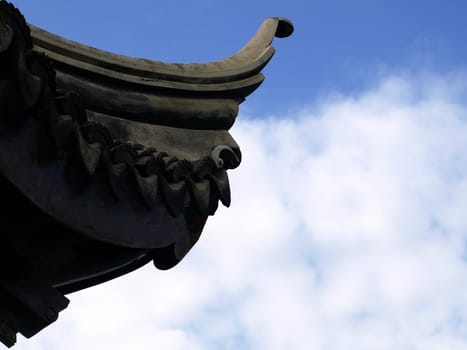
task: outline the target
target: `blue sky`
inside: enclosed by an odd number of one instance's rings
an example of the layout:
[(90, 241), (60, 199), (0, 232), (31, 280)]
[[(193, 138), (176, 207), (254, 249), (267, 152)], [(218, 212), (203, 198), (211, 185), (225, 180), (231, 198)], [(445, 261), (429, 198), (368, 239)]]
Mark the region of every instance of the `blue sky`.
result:
[(241, 105), (239, 117), (232, 131), (245, 156), (241, 167), (231, 172), (233, 201), (231, 209), (220, 209), (208, 224), (198, 244), (179, 266), (167, 272), (156, 271), (152, 266), (115, 281), (70, 296), (71, 306), (61, 314), (58, 322), (30, 340), (20, 339), (17, 349), (277, 349), (399, 349), (404, 350), (467, 349), (467, 214), (467, 45), (467, 2), (458, 0), (442, 1), (225, 1), (221, 0), (177, 1), (42, 1), (15, 1), (29, 22), (64, 37), (114, 52), (170, 62), (201, 62), (224, 58), (235, 52), (254, 34), (264, 18), (271, 16), (287, 17), (296, 25), (291, 38), (274, 40), (277, 53), (265, 70), (266, 82)]

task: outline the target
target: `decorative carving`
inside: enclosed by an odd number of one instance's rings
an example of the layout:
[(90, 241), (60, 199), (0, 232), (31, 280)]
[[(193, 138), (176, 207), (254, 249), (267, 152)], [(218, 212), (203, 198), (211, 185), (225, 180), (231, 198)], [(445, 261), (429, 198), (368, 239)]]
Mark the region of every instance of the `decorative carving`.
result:
[(15, 343), (17, 331), (29, 338), (55, 320), (68, 303), (65, 294), (95, 285), (135, 270), (152, 260), (159, 269), (170, 269), (183, 258), (198, 240), (208, 216), (215, 214), (219, 202), (230, 207), (231, 196), (227, 170), (235, 168), (242, 162), (240, 149), (228, 132), (237, 115), (239, 104), (260, 85), (264, 78), (260, 72), (275, 53), (271, 43), (275, 36), (284, 37), (290, 35), (294, 27), (287, 20), (279, 18), (267, 19), (253, 39), (235, 55), (225, 60), (203, 64), (178, 65), (123, 57), (93, 49), (58, 37), (30, 25), (13, 5), (0, 0), (0, 190), (8, 205), (2, 214), (3, 231), (0, 237), (0, 266), (9, 266), (9, 271), (0, 276), (0, 341), (9, 347)]
[[(127, 185), (133, 184), (149, 210), (154, 204), (159, 190), (171, 215), (176, 216), (180, 214), (187, 200), (186, 196), (191, 194), (198, 210), (204, 215), (214, 215), (219, 198), (226, 206), (230, 206), (230, 191), (225, 171), (219, 169), (232, 169), (239, 165), (240, 159), (229, 146), (219, 145), (213, 148), (211, 155), (197, 161), (180, 160), (164, 152), (157, 152), (154, 147), (147, 148), (142, 145), (133, 143), (129, 140), (116, 140), (103, 125), (88, 121), (85, 108), (80, 99), (79, 94), (73, 91), (57, 91), (54, 72), (50, 59), (44, 54), (29, 51), (18, 55), (20, 61), (25, 60), (21, 57), (28, 56), (27, 63), (18, 63), (19, 71), (17, 81), (23, 81), (23, 98), (17, 102), (16, 108), (24, 107), (28, 108), (37, 107), (42, 110), (38, 113), (49, 118), (44, 121), (54, 139), (57, 153), (69, 160), (78, 161), (87, 175), (91, 178), (97, 170), (100, 163), (103, 163), (101, 168), (107, 172), (109, 185), (115, 198), (119, 199), (117, 186), (118, 178), (134, 178)], [(10, 26), (5, 25), (5, 42), (12, 42), (13, 32)], [(42, 90), (47, 90), (40, 101), (38, 99)], [(50, 95), (54, 96), (55, 105), (50, 104)]]

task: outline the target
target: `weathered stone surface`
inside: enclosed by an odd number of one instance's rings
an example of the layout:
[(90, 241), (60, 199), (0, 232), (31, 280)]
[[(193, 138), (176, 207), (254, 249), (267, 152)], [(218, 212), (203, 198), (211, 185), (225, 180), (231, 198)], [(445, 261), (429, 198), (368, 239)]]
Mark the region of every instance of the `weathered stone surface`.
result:
[(0, 1), (0, 191), (7, 206), (2, 213), (2, 232), (0, 236), (0, 258), (3, 271), (0, 275), (0, 341), (9, 346), (14, 344), (17, 332), (30, 337), (55, 320), (68, 303), (65, 294), (103, 282), (134, 270), (151, 261), (160, 269), (169, 269), (181, 260), (198, 240), (208, 216), (215, 214), (219, 202), (229, 207), (231, 199), (227, 170), (235, 168), (241, 163), (241, 150), (228, 131), (237, 117), (239, 104), (260, 85), (264, 78), (261, 71), (275, 53), (271, 44), (274, 36), (287, 37), (294, 28), (286, 19), (268, 18), (252, 40), (234, 56), (221, 61), (202, 64), (172, 64), (125, 57), (87, 47), (56, 36), (26, 23), (19, 11), (6, 1)]

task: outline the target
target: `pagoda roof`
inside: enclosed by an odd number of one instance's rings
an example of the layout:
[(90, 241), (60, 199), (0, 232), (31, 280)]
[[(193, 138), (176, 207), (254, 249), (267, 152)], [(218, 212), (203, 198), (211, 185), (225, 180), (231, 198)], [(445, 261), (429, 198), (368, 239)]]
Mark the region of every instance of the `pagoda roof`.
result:
[(0, 0), (0, 189), (6, 203), (0, 240), (0, 259), (10, 266), (8, 277), (0, 277), (0, 341), (11, 347), (18, 331), (28, 338), (55, 320), (68, 303), (65, 294), (98, 284), (130, 272), (151, 261), (159, 269), (168, 269), (180, 262), (198, 240), (208, 217), (214, 215), (220, 203), (228, 207), (232, 201), (227, 171), (239, 166), (242, 156), (240, 148), (228, 131), (237, 117), (239, 106), (265, 79), (261, 71), (275, 53), (272, 42), (275, 37), (288, 37), (293, 31), (292, 23), (282, 18), (267, 18), (249, 42), (235, 54), (223, 60), (197, 64), (175, 64), (123, 56), (100, 50), (62, 38), (27, 23), (19, 11), (10, 3)]

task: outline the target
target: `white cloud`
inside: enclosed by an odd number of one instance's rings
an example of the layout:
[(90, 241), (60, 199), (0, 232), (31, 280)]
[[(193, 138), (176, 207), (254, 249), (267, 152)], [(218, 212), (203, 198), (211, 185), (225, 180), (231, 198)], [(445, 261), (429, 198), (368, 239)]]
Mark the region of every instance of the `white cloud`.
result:
[(233, 132), (244, 152), (243, 166), (231, 173), (233, 204), (229, 210), (221, 209), (209, 222), (198, 244), (179, 266), (167, 272), (160, 272), (149, 266), (124, 278), (72, 295), (70, 307), (61, 314), (59, 321), (31, 340), (20, 339), (17, 349), (128, 349), (367, 349), (467, 349), (467, 251), (467, 82), (462, 72), (443, 77), (427, 74), (385, 77), (375, 86), (357, 97), (334, 96), (306, 108), (292, 118), (249, 119), (240, 117)]

